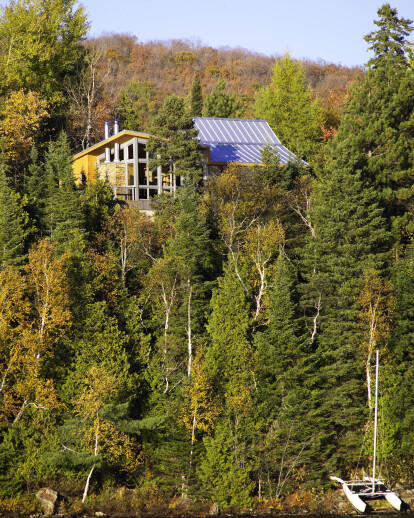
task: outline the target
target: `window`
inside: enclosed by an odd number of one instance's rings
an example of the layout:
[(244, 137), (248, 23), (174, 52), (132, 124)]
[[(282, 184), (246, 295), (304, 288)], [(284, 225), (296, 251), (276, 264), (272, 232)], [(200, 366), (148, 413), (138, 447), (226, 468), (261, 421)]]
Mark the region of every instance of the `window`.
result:
[(149, 172), (149, 184), (154, 186), (158, 185), (158, 179), (157, 170), (154, 170)]
[(139, 185), (147, 185), (147, 178), (148, 174), (147, 169), (147, 164), (143, 163), (139, 163), (138, 166)]
[(165, 187), (171, 187), (172, 183), (172, 175), (169, 167), (168, 166), (164, 166), (162, 169), (162, 186)]
[(138, 143), (138, 158), (141, 159), (146, 159), (146, 148), (145, 144)]
[(127, 166), (127, 176), (128, 184), (126, 184), (132, 186), (135, 184), (134, 179), (134, 165), (130, 163), (128, 163)]

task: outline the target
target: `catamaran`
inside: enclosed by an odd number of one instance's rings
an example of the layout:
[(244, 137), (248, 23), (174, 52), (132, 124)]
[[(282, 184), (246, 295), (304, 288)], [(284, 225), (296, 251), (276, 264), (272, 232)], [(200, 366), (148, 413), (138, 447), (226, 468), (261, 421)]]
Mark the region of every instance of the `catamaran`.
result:
[(345, 481), (340, 478), (332, 475), (330, 479), (340, 483), (345, 495), (353, 506), (361, 513), (366, 513), (372, 510), (368, 502), (375, 500), (381, 500), (385, 499), (388, 503), (398, 511), (402, 511), (406, 506), (399, 496), (386, 485), (384, 481), (376, 478), (376, 460), (377, 438), (378, 412), (378, 385), (379, 353), (377, 349), (376, 354), (375, 398), (374, 417), (374, 435), (373, 458), (372, 477), (366, 476), (359, 480)]

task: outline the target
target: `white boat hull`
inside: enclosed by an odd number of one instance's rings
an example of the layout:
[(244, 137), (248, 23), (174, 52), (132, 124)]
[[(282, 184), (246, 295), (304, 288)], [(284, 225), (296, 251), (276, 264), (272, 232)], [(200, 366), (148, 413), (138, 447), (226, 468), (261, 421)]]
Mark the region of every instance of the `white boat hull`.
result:
[(381, 481), (375, 480), (374, 488), (372, 489), (373, 479), (369, 477), (364, 477), (364, 480), (347, 482), (338, 477), (330, 476), (331, 479), (341, 484), (344, 493), (349, 501), (359, 512), (364, 513), (368, 512), (370, 508), (366, 501), (378, 500), (385, 499), (394, 508), (399, 511), (403, 510), (404, 504), (397, 494), (391, 490)]
[[(399, 511), (403, 510), (403, 506), (404, 506), (403, 502), (396, 493), (395, 493), (385, 486), (386, 487), (386, 491), (384, 494), (385, 499), (387, 500), (389, 504), (397, 510)], [(371, 483), (373, 482), (373, 478), (371, 477), (367, 477), (368, 476), (364, 477), (364, 479)], [(375, 482), (377, 484), (381, 484), (381, 481), (380, 481), (376, 479)]]

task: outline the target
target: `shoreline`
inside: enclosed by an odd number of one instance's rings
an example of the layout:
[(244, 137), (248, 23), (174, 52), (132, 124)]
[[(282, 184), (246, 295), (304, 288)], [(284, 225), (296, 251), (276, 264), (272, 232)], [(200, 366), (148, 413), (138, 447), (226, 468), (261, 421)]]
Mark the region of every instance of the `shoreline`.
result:
[[(137, 490), (128, 490), (126, 494), (120, 494), (116, 491), (111, 495), (98, 495), (90, 498), (83, 504), (77, 498), (60, 495), (60, 500), (51, 516), (55, 518), (195, 518), (226, 517), (243, 518), (276, 516), (280, 518), (294, 516), (317, 516), (322, 518), (330, 516), (356, 516), (360, 515), (350, 504), (341, 490), (336, 490), (318, 494), (307, 490), (299, 491), (278, 500), (254, 501), (254, 505), (247, 509), (238, 509), (231, 507), (219, 509), (217, 505), (207, 502), (193, 501), (188, 498), (169, 501), (150, 501), (150, 499), (137, 499)], [(21, 501), (26, 507), (5, 508), (4, 501), (0, 502), (0, 515), (5, 518), (42, 518), (47, 515), (41, 508), (40, 504), (31, 498), (24, 496)], [(411, 514), (414, 506), (414, 487), (397, 489), (400, 496), (409, 507), (405, 513)], [(373, 514), (390, 515), (396, 515), (396, 511), (386, 505), (385, 501), (375, 507)], [(14, 498), (12, 502), (17, 503), (20, 498)]]

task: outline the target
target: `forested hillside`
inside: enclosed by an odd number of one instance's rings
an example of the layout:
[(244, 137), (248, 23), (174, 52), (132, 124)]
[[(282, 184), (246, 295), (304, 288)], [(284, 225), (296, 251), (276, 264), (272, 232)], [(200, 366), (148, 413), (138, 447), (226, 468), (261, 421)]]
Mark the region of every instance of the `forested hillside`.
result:
[[(87, 40), (88, 20), (73, 0), (13, 0), (0, 12), (0, 137), (0, 512), (35, 513), (35, 491), (45, 485), (61, 492), (70, 512), (141, 513), (147, 511), (204, 513), (215, 502), (221, 510), (330, 511), (331, 474), (346, 477), (369, 466), (373, 436), (373, 367), (375, 349), (380, 351), (380, 470), (392, 483), (413, 484), (414, 348), (414, 71), (410, 45), (411, 23), (386, 3), (378, 10), (372, 32), (364, 38), (374, 54), (364, 70), (292, 59), (288, 54), (270, 58), (239, 49), (214, 49), (182, 41), (141, 43), (131, 35), (109, 35)], [(185, 185), (173, 196), (161, 195), (154, 201), (154, 217), (114, 200), (112, 190), (100, 181), (80, 189), (73, 178), (72, 155), (102, 138), (102, 121), (119, 115), (125, 127), (143, 130), (169, 140), (150, 139), (151, 164), (174, 157), (176, 174), (186, 177)], [(231, 164), (219, 175), (200, 184), (199, 151), (193, 138), (192, 117), (197, 115), (264, 118), (299, 159), (283, 167), (271, 147), (263, 148), (263, 165), (248, 168)]]

